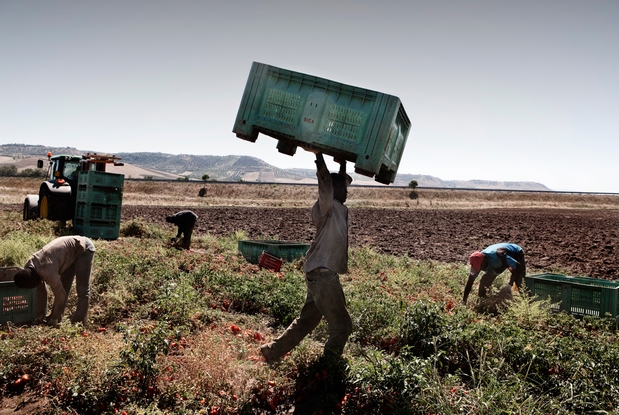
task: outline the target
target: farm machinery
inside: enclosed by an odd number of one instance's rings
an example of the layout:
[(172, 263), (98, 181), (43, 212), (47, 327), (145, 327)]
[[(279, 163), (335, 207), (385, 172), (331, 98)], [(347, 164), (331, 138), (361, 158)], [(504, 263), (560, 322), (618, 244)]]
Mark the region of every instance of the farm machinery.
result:
[[(27, 195), (24, 201), (23, 210), (23, 219), (26, 220), (38, 218), (61, 221), (72, 220), (75, 215), (79, 179), (82, 172), (92, 171), (105, 173), (107, 165), (112, 164), (116, 166), (122, 166), (121, 159), (113, 155), (90, 153), (82, 156), (72, 155), (59, 155), (53, 156), (51, 152), (47, 152), (48, 168), (47, 180), (40, 185), (39, 193)], [(44, 168), (44, 161), (40, 158), (37, 162), (37, 168)]]

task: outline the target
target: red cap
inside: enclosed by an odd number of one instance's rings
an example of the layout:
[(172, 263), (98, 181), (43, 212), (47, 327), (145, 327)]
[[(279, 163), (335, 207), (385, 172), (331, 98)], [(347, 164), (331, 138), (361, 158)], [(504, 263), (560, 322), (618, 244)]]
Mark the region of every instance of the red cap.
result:
[(485, 256), (482, 252), (478, 251), (476, 251), (470, 255), (469, 260), (472, 270), (476, 271), (477, 272), (481, 270), (482, 263), (485, 257)]

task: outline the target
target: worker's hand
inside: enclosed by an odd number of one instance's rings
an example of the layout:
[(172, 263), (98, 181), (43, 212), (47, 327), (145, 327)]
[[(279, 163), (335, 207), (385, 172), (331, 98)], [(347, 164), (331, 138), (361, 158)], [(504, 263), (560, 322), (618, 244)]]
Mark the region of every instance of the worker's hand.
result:
[(50, 319), (47, 321), (47, 325), (57, 328), (56, 327), (60, 326), (59, 325), (59, 321), (56, 319)]
[(37, 317), (33, 322), (33, 324), (37, 325), (44, 324), (46, 321), (44, 317)]

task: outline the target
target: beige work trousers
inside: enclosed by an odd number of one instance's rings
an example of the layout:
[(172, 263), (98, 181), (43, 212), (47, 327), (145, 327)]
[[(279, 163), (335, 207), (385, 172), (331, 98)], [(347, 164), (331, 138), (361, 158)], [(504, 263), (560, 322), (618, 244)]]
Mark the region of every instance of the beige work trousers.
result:
[(340, 356), (352, 331), (352, 321), (347, 309), (343, 290), (337, 273), (323, 268), (318, 270), (314, 270), (306, 274), (307, 295), (305, 303), (298, 318), (294, 320), (281, 336), (268, 345), (272, 358), (280, 358), (300, 343), (304, 337), (314, 330), (324, 316), (328, 324), (329, 336), (324, 348), (325, 355), (331, 355)]

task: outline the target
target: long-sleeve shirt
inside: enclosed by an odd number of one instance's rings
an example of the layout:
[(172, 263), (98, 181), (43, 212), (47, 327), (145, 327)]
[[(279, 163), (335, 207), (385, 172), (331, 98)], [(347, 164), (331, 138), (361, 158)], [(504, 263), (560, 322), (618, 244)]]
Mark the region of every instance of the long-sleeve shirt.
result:
[(195, 224), (198, 217), (195, 213), (189, 210), (184, 210), (167, 217), (167, 221), (174, 224), (178, 226), (177, 239), (183, 233)]
[[(51, 318), (59, 320), (64, 308), (66, 302), (67, 294), (61, 282), (61, 274), (73, 264), (79, 255), (83, 254), (87, 249), (87, 238), (82, 236), (66, 236), (55, 239), (36, 252), (26, 261), (25, 268), (32, 268), (46, 284), (48, 284), (54, 294), (54, 300), (52, 310)], [(39, 312), (45, 312), (45, 304), (42, 308), (39, 304)], [(46, 289), (42, 283), (37, 289)]]
[(312, 220), (316, 228), (316, 235), (313, 243), (308, 251), (304, 268), (306, 273), (322, 267), (338, 273), (347, 273), (348, 247), (348, 208), (339, 201), (334, 198), (332, 178), (328, 169), (323, 161), (317, 161), (317, 172), (319, 197), (312, 209)]

